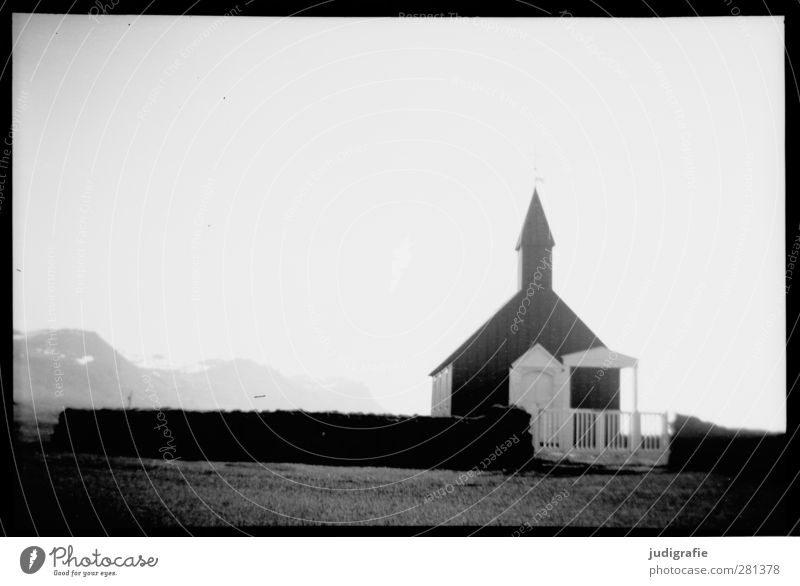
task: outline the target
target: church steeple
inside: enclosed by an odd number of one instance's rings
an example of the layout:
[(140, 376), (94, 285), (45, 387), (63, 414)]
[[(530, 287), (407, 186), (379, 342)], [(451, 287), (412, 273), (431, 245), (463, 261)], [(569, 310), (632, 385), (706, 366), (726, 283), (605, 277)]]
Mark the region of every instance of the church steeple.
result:
[(533, 290), (552, 289), (552, 249), (555, 243), (550, 230), (538, 192), (535, 186), (534, 191), (516, 247), (518, 254), (518, 286), (522, 289), (532, 286)]

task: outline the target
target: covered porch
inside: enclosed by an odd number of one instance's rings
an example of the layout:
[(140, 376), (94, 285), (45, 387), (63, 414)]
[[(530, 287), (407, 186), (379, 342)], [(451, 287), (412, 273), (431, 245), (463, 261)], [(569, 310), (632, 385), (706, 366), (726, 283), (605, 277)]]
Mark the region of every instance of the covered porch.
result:
[[(537, 457), (549, 460), (612, 465), (666, 465), (668, 459), (669, 433), (666, 413), (640, 412), (638, 406), (638, 360), (602, 347), (564, 355), (559, 361), (540, 345), (536, 344), (512, 365), (509, 375), (510, 402), (527, 410), (531, 415), (531, 432)], [(628, 402), (632, 408), (621, 410), (621, 369), (629, 369)]]
[(536, 456), (542, 459), (597, 464), (662, 466), (667, 464), (669, 439), (666, 413), (625, 412), (616, 410), (569, 409), (565, 410), (541, 410), (532, 417), (531, 428)]

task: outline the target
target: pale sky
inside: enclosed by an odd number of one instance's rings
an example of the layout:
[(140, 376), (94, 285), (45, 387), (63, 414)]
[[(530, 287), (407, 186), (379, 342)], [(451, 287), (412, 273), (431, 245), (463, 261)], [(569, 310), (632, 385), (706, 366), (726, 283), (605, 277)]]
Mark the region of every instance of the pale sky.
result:
[(15, 329), (70, 327), (94, 330), (128, 356), (166, 355), (176, 366), (211, 358), (249, 358), (291, 374), (346, 378), (365, 383), (389, 412), (429, 413), (430, 371), (515, 292), (515, 244), (536, 177), (554, 239), (554, 288), (610, 348), (640, 358), (640, 409), (692, 414), (722, 424), (778, 430), (785, 428), (783, 22), (781, 18), (632, 19), (283, 19), (199, 17), (14, 15), (14, 196)]

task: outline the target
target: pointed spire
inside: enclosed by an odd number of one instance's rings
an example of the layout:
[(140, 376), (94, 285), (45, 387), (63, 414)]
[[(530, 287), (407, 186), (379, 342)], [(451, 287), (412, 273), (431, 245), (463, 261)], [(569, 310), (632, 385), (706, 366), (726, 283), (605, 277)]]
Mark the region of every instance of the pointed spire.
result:
[(515, 249), (519, 251), (522, 246), (543, 246), (547, 248), (552, 248), (555, 244), (554, 240), (551, 233), (538, 192), (537, 188), (535, 187), (532, 199), (528, 209), (524, 223)]

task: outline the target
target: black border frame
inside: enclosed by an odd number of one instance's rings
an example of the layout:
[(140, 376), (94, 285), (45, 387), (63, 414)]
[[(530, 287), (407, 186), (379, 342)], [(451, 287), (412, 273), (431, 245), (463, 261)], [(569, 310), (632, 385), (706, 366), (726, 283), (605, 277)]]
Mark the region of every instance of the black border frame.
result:
[[(278, 1), (233, 0), (222, 2), (179, 0), (118, 0), (113, 14), (222, 15), (237, 5), (241, 16), (341, 17), (345, 16), (390, 17), (415, 14), (436, 15), (440, 17), (557, 17), (565, 11), (576, 17), (623, 18), (645, 17), (650, 18), (716, 16), (722, 17), (783, 15), (785, 19), (785, 39), (786, 177), (785, 253), (788, 258), (794, 239), (800, 236), (800, 215), (789, 194), (797, 193), (798, 174), (791, 164), (798, 140), (797, 127), (800, 87), (794, 67), (800, 30), (800, 3), (787, 1), (705, 0), (694, 5), (684, 0), (639, 0), (635, 2), (601, 3), (590, 0), (505, 0), (488, 3), (444, 1), (386, 1), (379, 4), (348, 0)], [(793, 284), (787, 275), (786, 285), (787, 417), (787, 472), (791, 475), (790, 490), (786, 497), (791, 515), (788, 523), (791, 535), (800, 533), (798, 504), (798, 449), (800, 425), (800, 403), (797, 390), (800, 374), (798, 339), (800, 283)], [(195, 536), (262, 535), (300, 536), (428, 535), (437, 536), (508, 536), (514, 528), (494, 527), (446, 527), (311, 526), (307, 527), (262, 527), (237, 530), (194, 528), (187, 533)], [(4, 56), (0, 78), (3, 95), (10, 99), (3, 111), (2, 127), (9, 130), (11, 122), (11, 12), (86, 14), (114, 0), (0, 1), (0, 14)], [(0, 472), (13, 483), (12, 492), (17, 496), (21, 488), (14, 474), (8, 473), (13, 466), (12, 426), (13, 422), (13, 307), (9, 302), (0, 319), (0, 385), (6, 429), (0, 432)], [(13, 178), (8, 171), (0, 211), (0, 235), (3, 252), (0, 256), (0, 272), (12, 277), (2, 281), (9, 301), (13, 295), (12, 234)], [(616, 529), (581, 527), (532, 529), (528, 536), (685, 536), (685, 533), (647, 529)], [(7, 536), (18, 535), (11, 523), (14, 498), (5, 497), (0, 508), (0, 533)], [(186, 531), (154, 529), (145, 534), (156, 536), (187, 535)], [(696, 536), (707, 536), (712, 534), (692, 533)]]

